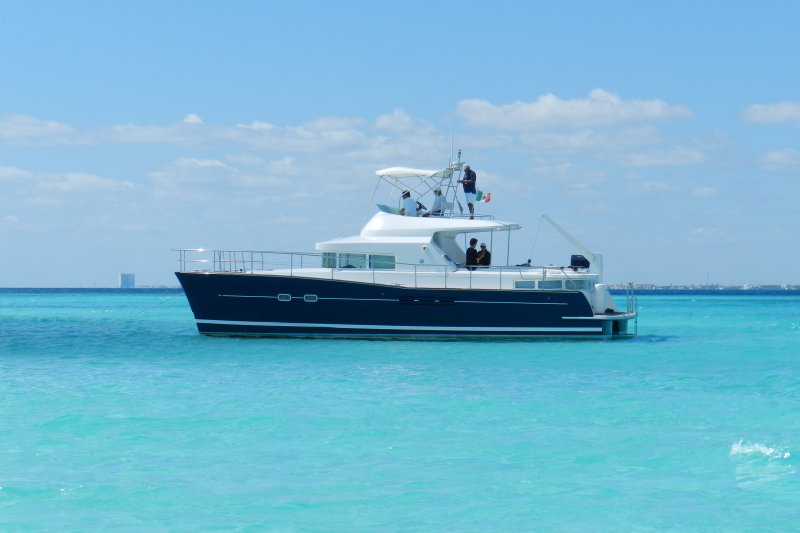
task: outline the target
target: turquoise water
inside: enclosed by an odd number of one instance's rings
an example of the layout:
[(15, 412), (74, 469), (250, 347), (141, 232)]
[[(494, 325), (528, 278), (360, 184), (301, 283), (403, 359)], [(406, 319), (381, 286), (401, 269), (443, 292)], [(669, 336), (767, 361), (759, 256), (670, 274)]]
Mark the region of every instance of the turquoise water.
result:
[(0, 290), (0, 531), (478, 531), (800, 531), (800, 363), (800, 296), (672, 295), (640, 297), (639, 338), (619, 341), (425, 342), (213, 338), (198, 336), (185, 297), (176, 291), (18, 291)]

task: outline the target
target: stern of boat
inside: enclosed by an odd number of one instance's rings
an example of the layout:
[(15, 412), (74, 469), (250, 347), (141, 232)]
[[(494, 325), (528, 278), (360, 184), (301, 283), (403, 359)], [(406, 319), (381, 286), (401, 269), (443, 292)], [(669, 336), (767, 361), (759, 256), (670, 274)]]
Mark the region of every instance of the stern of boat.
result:
[(593, 304), (594, 318), (603, 322), (604, 335), (611, 337), (632, 337), (638, 334), (638, 304), (632, 283), (627, 283), (625, 297), (625, 310), (618, 309), (606, 284), (596, 284)]

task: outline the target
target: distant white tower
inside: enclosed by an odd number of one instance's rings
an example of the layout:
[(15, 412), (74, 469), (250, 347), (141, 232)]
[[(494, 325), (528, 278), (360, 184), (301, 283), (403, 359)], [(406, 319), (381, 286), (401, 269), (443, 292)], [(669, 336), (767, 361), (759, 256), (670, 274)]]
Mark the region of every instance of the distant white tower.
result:
[(119, 276), (119, 288), (124, 289), (130, 289), (135, 288), (135, 274), (131, 273), (121, 273)]

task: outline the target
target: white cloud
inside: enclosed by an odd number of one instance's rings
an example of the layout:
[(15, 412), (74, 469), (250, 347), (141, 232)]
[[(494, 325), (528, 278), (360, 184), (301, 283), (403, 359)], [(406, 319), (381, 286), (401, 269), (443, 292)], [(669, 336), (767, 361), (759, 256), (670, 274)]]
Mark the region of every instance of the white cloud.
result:
[(724, 243), (734, 242), (735, 240), (732, 235), (719, 228), (711, 227), (702, 227), (689, 231), (690, 242), (698, 244), (706, 244), (711, 242)]
[(4, 166), (0, 166), (0, 182), (22, 181), (28, 179), (32, 177), (31, 173), (27, 171), (13, 167)]
[[(273, 175), (278, 173), (268, 167), (254, 172), (246, 172), (214, 159), (180, 158), (148, 174), (152, 182), (152, 194), (159, 199), (170, 198), (192, 203), (224, 200), (230, 202), (236, 199), (259, 202), (259, 197), (253, 197), (253, 189), (267, 191), (288, 187), (293, 184), (290, 180)], [(286, 174), (291, 172), (293, 161), (290, 157), (276, 161), (274, 165)], [(265, 193), (264, 198), (269, 197)]]
[(82, 173), (69, 173), (64, 175), (52, 174), (45, 174), (38, 186), (42, 189), (54, 189), (66, 192), (84, 192), (117, 191), (128, 190), (133, 187), (133, 183)]
[(156, 171), (150, 172), (149, 176), (153, 182), (153, 193), (157, 198), (174, 197), (191, 199), (196, 201), (203, 199), (208, 195), (212, 196), (230, 184), (235, 170), (218, 160), (205, 160), (194, 158), (178, 158), (178, 159)]
[(188, 168), (197, 167), (201, 168), (204, 167), (226, 167), (225, 163), (217, 160), (208, 159), (186, 158), (179, 158), (175, 163), (176, 166), (183, 167), (190, 167)]
[(590, 181), (597, 183), (604, 182), (607, 176), (604, 171), (593, 169), (588, 169), (572, 163), (561, 163), (557, 165), (533, 167), (528, 172), (547, 179), (555, 179), (559, 181), (571, 181), (575, 180)]
[(763, 168), (772, 171), (777, 171), (793, 169), (800, 167), (800, 151), (792, 148), (772, 151), (761, 156), (760, 161)]
[(16, 114), (0, 117), (0, 139), (4, 139), (11, 144), (25, 146), (47, 144), (81, 144), (86, 141), (80, 138), (76, 130), (68, 125), (57, 121), (48, 121), (29, 116)]
[(254, 121), (248, 125), (240, 124), (235, 127), (242, 129), (247, 129), (257, 131), (268, 131), (276, 128), (276, 126), (268, 123), (258, 121)]
[(15, 215), (6, 215), (1, 218), (0, 219), (0, 227), (2, 227), (6, 226), (6, 227), (14, 225), (18, 223), (19, 222), (19, 218)]
[(296, 159), (293, 157), (287, 156), (280, 159), (273, 161), (269, 162), (268, 167), (271, 172), (278, 174), (296, 174), (298, 169), (295, 164)]
[(304, 128), (315, 131), (325, 131), (350, 130), (362, 126), (364, 123), (363, 119), (357, 118), (339, 117), (330, 116), (326, 117), (321, 117), (305, 124)]
[(691, 193), (696, 197), (702, 198), (715, 196), (717, 194), (717, 190), (711, 187), (696, 187)]
[(800, 104), (791, 102), (780, 102), (780, 103), (761, 105), (752, 105), (744, 110), (742, 116), (745, 121), (764, 124), (773, 123), (795, 122), (800, 123)]
[(185, 124), (203, 124), (202, 120), (198, 115), (190, 113), (185, 116), (182, 121)]
[(646, 127), (642, 128), (625, 128), (619, 131), (610, 132), (587, 129), (565, 133), (555, 132), (548, 132), (526, 133), (520, 135), (520, 141), (524, 144), (547, 150), (569, 152), (584, 151), (589, 150), (594, 151), (598, 150), (619, 152), (634, 146), (653, 144), (660, 142), (660, 137), (654, 128)]
[(410, 130), (414, 127), (414, 121), (404, 110), (397, 108), (390, 114), (385, 114), (378, 117), (374, 124), (374, 128), (381, 130), (387, 130), (395, 133), (406, 132)]
[(647, 194), (653, 193), (668, 192), (675, 191), (674, 187), (662, 182), (651, 180), (633, 184), (629, 187), (634, 191)]
[(233, 154), (226, 156), (226, 160), (230, 163), (235, 165), (250, 166), (260, 166), (265, 164), (266, 160), (263, 158), (252, 154), (246, 153), (240, 154)]
[(705, 155), (697, 149), (680, 146), (678, 146), (668, 151), (657, 151), (646, 153), (631, 154), (625, 157), (623, 164), (628, 166), (639, 167), (672, 166), (682, 166), (693, 165), (701, 163), (705, 160)]
[(97, 193), (120, 192), (128, 191), (134, 188), (134, 184), (128, 181), (109, 178), (81, 172), (68, 173), (32, 172), (18, 168), (5, 166), (0, 168), (0, 184), (4, 184), (3, 197), (11, 202), (19, 201), (28, 204), (45, 205), (58, 204), (62, 201), (58, 197), (59, 193)]
[(576, 127), (619, 124), (627, 122), (689, 117), (692, 112), (685, 106), (668, 104), (660, 100), (634, 100), (624, 101), (614, 94), (600, 89), (593, 89), (585, 99), (563, 100), (552, 94), (542, 95), (534, 102), (519, 102), (498, 106), (481, 99), (463, 100), (457, 104), (456, 115), (472, 126), (511, 130), (523, 130), (546, 126), (565, 126)]
[(182, 123), (181, 124), (170, 126), (155, 126), (157, 125), (144, 126), (132, 124), (126, 124), (113, 126), (99, 135), (110, 142), (126, 144), (129, 143), (158, 143), (185, 144), (189, 143), (192, 139), (197, 137), (197, 133), (184, 133), (186, 130), (186, 125)]

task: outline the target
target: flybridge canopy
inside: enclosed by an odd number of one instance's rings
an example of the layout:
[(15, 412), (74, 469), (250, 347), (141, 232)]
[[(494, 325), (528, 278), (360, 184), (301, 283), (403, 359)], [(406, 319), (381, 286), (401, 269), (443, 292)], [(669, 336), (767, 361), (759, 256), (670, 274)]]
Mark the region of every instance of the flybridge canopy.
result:
[(395, 179), (414, 178), (447, 178), (454, 172), (450, 169), (440, 170), (432, 170), (416, 169), (404, 167), (391, 167), (385, 169), (376, 171), (376, 176), (386, 177)]
[(452, 236), (465, 233), (473, 233), (518, 230), (522, 226), (512, 223), (484, 219), (470, 220), (459, 218), (433, 217), (400, 217), (385, 213), (379, 212), (363, 227), (360, 236), (370, 238), (423, 236), (431, 239), (435, 233), (439, 233)]

